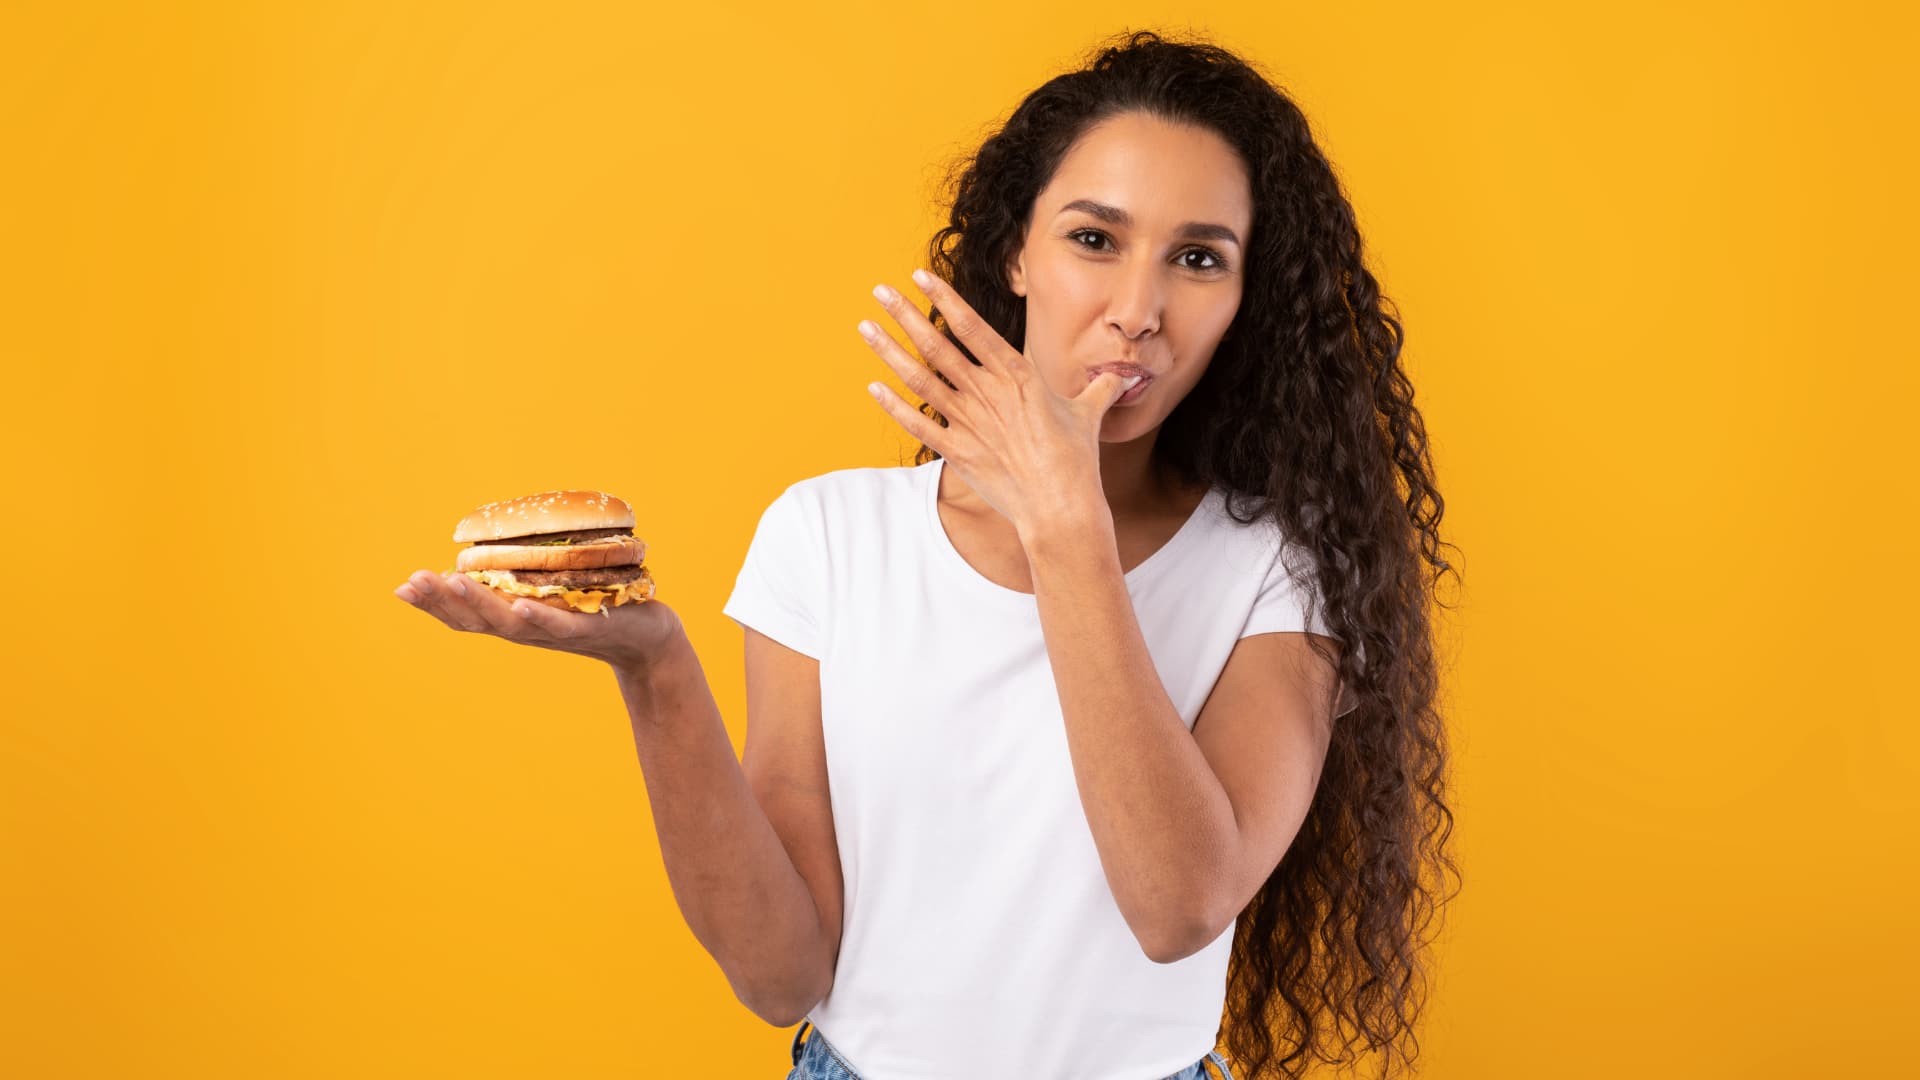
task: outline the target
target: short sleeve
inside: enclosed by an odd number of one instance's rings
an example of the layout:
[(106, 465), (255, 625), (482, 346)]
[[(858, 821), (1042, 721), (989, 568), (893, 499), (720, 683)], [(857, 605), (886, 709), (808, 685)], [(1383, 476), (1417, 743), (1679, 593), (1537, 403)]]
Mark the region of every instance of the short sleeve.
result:
[(786, 646), (818, 660), (823, 650), (823, 608), (825, 577), (816, 559), (823, 550), (805, 494), (791, 485), (763, 511), (723, 613), (743, 627), (749, 627)]
[[(1282, 559), (1276, 556), (1267, 572), (1245, 624), (1239, 634), (1242, 638), (1260, 633), (1308, 630), (1306, 600), (1309, 594), (1291, 578)], [(1315, 612), (1311, 631), (1336, 638), (1328, 629), (1319, 612)], [(1311, 570), (1305, 575), (1311, 589)]]
[[(1310, 627), (1307, 618), (1307, 597), (1318, 598), (1318, 590), (1312, 584), (1311, 569), (1305, 574), (1308, 584), (1304, 587), (1293, 580), (1281, 558), (1275, 557), (1272, 562), (1244, 626), (1238, 636), (1243, 638), (1257, 634), (1275, 632), (1298, 632), (1306, 630), (1338, 639), (1328, 628), (1322, 613), (1316, 610)], [(1343, 688), (1335, 718), (1351, 711), (1358, 702), (1350, 691)], [(1359, 657), (1364, 662), (1364, 646)]]

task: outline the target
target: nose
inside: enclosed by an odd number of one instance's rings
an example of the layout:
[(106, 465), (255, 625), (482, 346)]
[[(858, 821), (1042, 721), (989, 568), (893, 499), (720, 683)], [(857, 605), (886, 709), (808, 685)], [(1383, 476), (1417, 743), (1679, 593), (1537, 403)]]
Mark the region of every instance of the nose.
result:
[(1138, 339), (1159, 329), (1163, 301), (1161, 293), (1162, 285), (1158, 267), (1148, 261), (1135, 265), (1124, 266), (1113, 280), (1113, 292), (1110, 302), (1108, 321), (1130, 340)]

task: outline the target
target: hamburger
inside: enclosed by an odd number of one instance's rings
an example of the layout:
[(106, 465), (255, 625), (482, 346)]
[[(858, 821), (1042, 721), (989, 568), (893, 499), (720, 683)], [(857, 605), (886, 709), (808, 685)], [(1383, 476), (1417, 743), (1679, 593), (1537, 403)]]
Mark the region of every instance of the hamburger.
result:
[(608, 608), (650, 600), (655, 587), (643, 560), (648, 546), (632, 534), (636, 519), (628, 503), (603, 491), (557, 490), (489, 503), (474, 509), (455, 526), (453, 541), (472, 544), (458, 553), (455, 570), (510, 599), (522, 597), (554, 607), (606, 615)]

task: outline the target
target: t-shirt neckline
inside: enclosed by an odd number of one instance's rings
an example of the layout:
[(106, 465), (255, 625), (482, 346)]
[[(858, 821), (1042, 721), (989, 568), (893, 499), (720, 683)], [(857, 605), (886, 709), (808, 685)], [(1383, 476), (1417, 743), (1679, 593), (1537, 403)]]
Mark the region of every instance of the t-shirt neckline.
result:
[[(1008, 588), (984, 576), (965, 560), (953, 544), (938, 516), (938, 492), (941, 473), (945, 465), (945, 458), (936, 458), (929, 464), (922, 501), (931, 542), (939, 561), (947, 565), (951, 575), (970, 582), (972, 587), (984, 594), (996, 594), (1004, 599), (1031, 605), (1037, 605), (1036, 594)], [(1176, 533), (1137, 566), (1122, 575), (1128, 584), (1143, 582), (1153, 574), (1158, 566), (1169, 561), (1174, 553), (1190, 535), (1198, 531), (1202, 517), (1211, 510), (1218, 493), (1216, 488), (1209, 490)]]

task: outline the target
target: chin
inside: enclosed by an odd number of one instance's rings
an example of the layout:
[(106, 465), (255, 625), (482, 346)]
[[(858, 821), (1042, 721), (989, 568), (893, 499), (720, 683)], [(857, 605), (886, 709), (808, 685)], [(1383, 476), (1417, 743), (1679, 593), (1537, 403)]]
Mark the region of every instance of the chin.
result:
[(1128, 410), (1111, 409), (1103, 419), (1099, 432), (1099, 440), (1103, 443), (1127, 443), (1151, 436), (1157, 429), (1159, 421)]

